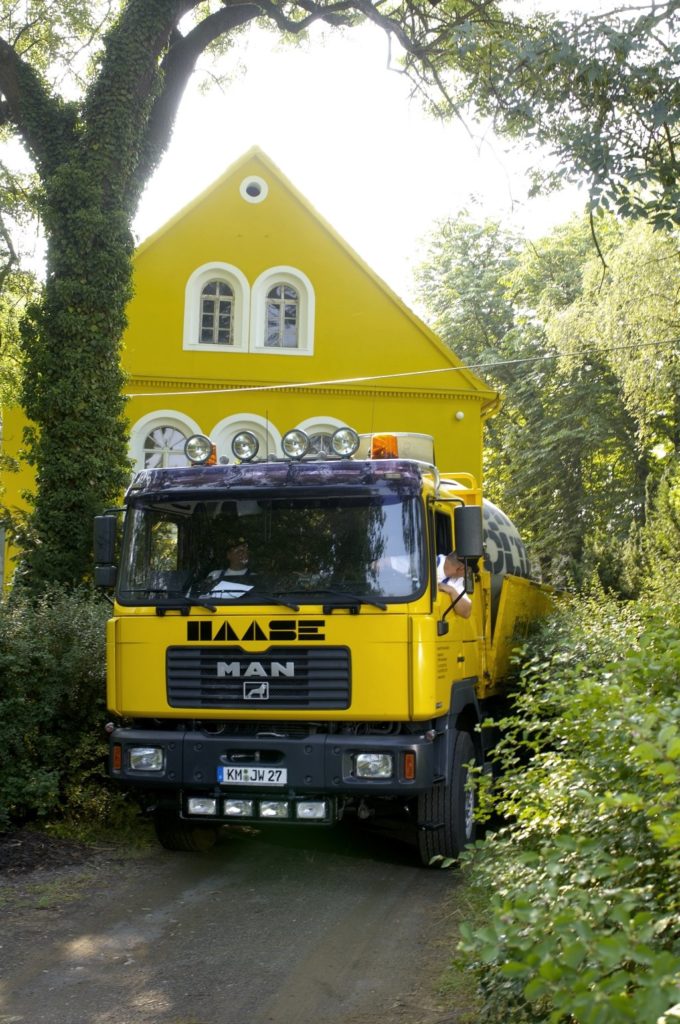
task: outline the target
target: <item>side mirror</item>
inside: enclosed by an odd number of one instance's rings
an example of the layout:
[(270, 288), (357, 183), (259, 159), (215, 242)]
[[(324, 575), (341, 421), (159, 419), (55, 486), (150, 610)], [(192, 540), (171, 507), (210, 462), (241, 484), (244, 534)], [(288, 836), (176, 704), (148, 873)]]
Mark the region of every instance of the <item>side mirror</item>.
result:
[(109, 514), (94, 517), (94, 526), (93, 545), (95, 566), (94, 575), (95, 584), (100, 587), (114, 587), (116, 578), (117, 568), (115, 563), (117, 528), (117, 516)]
[(94, 582), (97, 587), (106, 589), (110, 589), (115, 586), (117, 575), (117, 567), (114, 565), (96, 565), (94, 571)]
[(475, 505), (468, 506), (457, 506), (454, 511), (455, 549), (459, 559), (480, 559), (483, 555), (483, 535), (482, 512), (481, 506)]

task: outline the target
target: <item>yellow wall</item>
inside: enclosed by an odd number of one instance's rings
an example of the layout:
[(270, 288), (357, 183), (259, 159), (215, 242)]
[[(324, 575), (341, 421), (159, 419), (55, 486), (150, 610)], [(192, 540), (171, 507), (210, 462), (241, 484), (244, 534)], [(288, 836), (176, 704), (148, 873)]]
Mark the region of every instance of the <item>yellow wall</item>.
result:
[[(473, 374), (455, 369), (459, 361), (347, 246), (294, 189), (264, 155), (254, 149), (199, 198), (138, 249), (135, 267), (135, 296), (130, 304), (124, 356), (133, 395), (158, 390), (159, 399), (132, 398), (129, 409), (131, 424), (155, 408), (174, 409), (191, 417), (207, 433), (224, 417), (245, 414), (271, 421), (281, 433), (311, 417), (329, 415), (362, 431), (390, 429), (434, 434), (439, 464), (481, 475), (481, 415), (494, 396)], [(294, 266), (311, 280), (316, 297), (314, 354), (310, 356), (280, 352), (186, 351), (183, 344), (185, 286), (192, 272), (210, 260), (238, 266), (251, 286), (269, 266)], [(293, 391), (236, 392), (241, 387), (403, 374), (426, 369), (447, 372)], [(267, 199), (257, 204), (244, 201), (239, 190), (244, 179), (255, 174), (268, 184)], [(173, 394), (173, 390), (190, 391), (209, 381), (230, 390), (217, 396)]]

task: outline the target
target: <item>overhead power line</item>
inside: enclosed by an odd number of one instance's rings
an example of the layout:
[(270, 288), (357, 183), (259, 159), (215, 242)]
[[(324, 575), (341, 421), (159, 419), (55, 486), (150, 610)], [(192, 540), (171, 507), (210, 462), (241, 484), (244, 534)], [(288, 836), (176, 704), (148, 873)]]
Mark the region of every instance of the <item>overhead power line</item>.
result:
[[(289, 383), (217, 388), (213, 387), (173, 391), (138, 392), (128, 394), (129, 398), (155, 397), (160, 394), (167, 396), (186, 396), (206, 394), (236, 394), (268, 391), (293, 390), (328, 386), (349, 385), (468, 371), (473, 372), (564, 357), (566, 353), (541, 353), (533, 356), (449, 367), (353, 377)], [(624, 351), (637, 351), (641, 349), (668, 349), (679, 342), (653, 342), (611, 347), (607, 352)]]

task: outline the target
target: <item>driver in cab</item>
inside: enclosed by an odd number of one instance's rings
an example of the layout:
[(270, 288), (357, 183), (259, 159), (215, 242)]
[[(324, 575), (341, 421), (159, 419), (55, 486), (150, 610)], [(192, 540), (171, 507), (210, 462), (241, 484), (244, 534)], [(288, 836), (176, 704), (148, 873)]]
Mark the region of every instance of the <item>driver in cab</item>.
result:
[(472, 612), (472, 604), (470, 596), (465, 593), (465, 564), (457, 555), (455, 550), (446, 555), (438, 555), (437, 560), (437, 574), (438, 590), (450, 594), (453, 604), (453, 609), (456, 614), (465, 619), (469, 618)]
[(250, 585), (241, 584), (234, 581), (234, 577), (245, 576), (249, 570), (249, 548), (247, 540), (241, 536), (235, 536), (228, 541), (226, 549), (226, 558), (227, 564), (225, 568), (211, 571), (206, 578), (210, 588), (209, 593), (213, 596), (225, 596), (234, 597), (238, 594), (253, 589)]

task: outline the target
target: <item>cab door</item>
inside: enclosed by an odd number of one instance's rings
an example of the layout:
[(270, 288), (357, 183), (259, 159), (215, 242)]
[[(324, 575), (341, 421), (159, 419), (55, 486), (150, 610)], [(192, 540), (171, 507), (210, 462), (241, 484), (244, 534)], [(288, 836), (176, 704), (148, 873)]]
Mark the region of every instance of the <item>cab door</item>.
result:
[(487, 614), (485, 593), (480, 576), (469, 567), (466, 587), (472, 602), (472, 614), (466, 619), (457, 614), (450, 595), (437, 590), (436, 569), (437, 559), (455, 549), (453, 522), (453, 505), (448, 503), (434, 508), (433, 541), (434, 549), (432, 555), (433, 603), (440, 621), (448, 625), (448, 630), (443, 631), (442, 639), (448, 642), (449, 649), (447, 655), (450, 676), (452, 680), (467, 678), (482, 678), (484, 671), (484, 626)]

